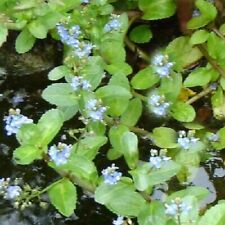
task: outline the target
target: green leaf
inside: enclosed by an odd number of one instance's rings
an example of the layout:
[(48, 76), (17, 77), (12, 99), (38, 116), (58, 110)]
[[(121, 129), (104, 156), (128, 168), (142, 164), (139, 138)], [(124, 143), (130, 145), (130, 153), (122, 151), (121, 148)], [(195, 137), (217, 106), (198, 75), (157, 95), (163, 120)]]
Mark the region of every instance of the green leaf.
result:
[(211, 101), (213, 108), (218, 107), (219, 107), (223, 104), (224, 98), (223, 91), (221, 87), (218, 87), (216, 91), (214, 93), (211, 98)]
[(89, 136), (91, 137), (86, 137), (73, 146), (73, 149), (75, 149), (77, 155), (83, 156), (84, 157), (90, 160), (93, 160), (98, 153), (99, 148), (103, 146), (107, 142), (107, 138), (104, 136)]
[(225, 34), (225, 23), (224, 23), (220, 26), (219, 30), (224, 36)]
[(191, 45), (194, 45), (201, 44), (205, 42), (206, 42), (209, 36), (209, 32), (205, 30), (198, 30), (194, 32), (191, 37), (190, 41)]
[(150, 204), (146, 205), (142, 210), (138, 216), (138, 224), (141, 225), (154, 225), (158, 224), (162, 225), (166, 225), (167, 217), (166, 219), (165, 208), (162, 202), (152, 200)]
[(29, 26), (27, 26), (30, 33), (35, 37), (41, 39), (43, 39), (47, 37), (48, 30), (47, 29), (39, 20), (33, 20), (32, 22), (27, 25)]
[(33, 124), (23, 124), (16, 134), (16, 137), (20, 144), (23, 145), (37, 145), (40, 140), (41, 132), (38, 128), (37, 125)]
[(120, 116), (126, 109), (129, 103), (129, 100), (132, 96), (130, 92), (125, 88), (120, 86), (112, 85), (106, 85), (108, 86), (101, 87), (96, 91), (96, 95), (101, 99), (102, 99), (104, 105), (108, 107), (108, 113), (112, 116)]
[(61, 166), (57, 166), (53, 165), (51, 166), (58, 170), (62, 172), (69, 173), (74, 179), (75, 183), (87, 190), (93, 192), (96, 186), (98, 177), (98, 173), (94, 163), (90, 160), (83, 156), (76, 154), (76, 152), (73, 152), (69, 159), (67, 163)]
[(47, 87), (42, 93), (42, 97), (47, 101), (52, 104), (63, 107), (64, 106), (73, 106), (78, 104), (77, 97), (72, 89), (71, 85), (67, 83), (56, 83)]
[(139, 71), (132, 79), (131, 82), (131, 86), (132, 84), (133, 88), (143, 90), (141, 89), (146, 89), (151, 87), (157, 83), (159, 82), (160, 78), (157, 74), (155, 74), (153, 67), (152, 67), (149, 66), (144, 69)]
[(89, 59), (87, 63), (80, 71), (81, 74), (83, 75), (84, 79), (88, 80), (92, 87), (90, 88), (93, 90), (97, 88), (101, 82), (101, 81), (104, 76), (104, 68), (105, 64), (103, 60), (100, 56), (91, 56), (93, 57), (89, 57)]
[(211, 3), (207, 1), (203, 0), (197, 0), (195, 3), (196, 7), (199, 9), (200, 13), (200, 15), (196, 17), (194, 17), (189, 21), (187, 25), (189, 29), (197, 29), (206, 25), (210, 22), (212, 21), (216, 18), (217, 12), (217, 11), (214, 5)]
[(201, 67), (199, 68), (198, 68), (189, 74), (187, 78), (185, 79), (184, 83), (184, 87), (188, 87), (203, 86), (209, 83), (212, 77), (211, 75), (211, 71), (213, 71), (205, 67)]
[(67, 217), (71, 216), (74, 212), (75, 208), (76, 208), (77, 196), (76, 188), (72, 182), (67, 179), (63, 178), (62, 181), (53, 183), (48, 191), (48, 194), (50, 201), (58, 211), (62, 214)]
[(175, 119), (181, 122), (190, 122), (194, 120), (196, 115), (194, 108), (190, 105), (184, 102), (178, 101), (174, 103), (170, 109), (170, 115)]
[(41, 131), (40, 144), (40, 145), (44, 146), (49, 144), (62, 127), (64, 121), (63, 114), (57, 109), (53, 109), (48, 111), (44, 114), (42, 116), (38, 122), (37, 126), (40, 131)]
[(196, 198), (199, 202), (200, 204), (201, 202), (201, 201), (205, 199), (209, 194), (209, 190), (206, 189), (206, 188), (195, 186), (190, 186), (186, 188), (186, 189), (178, 191), (173, 193), (168, 197), (167, 196), (167, 201), (170, 201), (176, 198), (184, 198), (186, 196), (190, 195), (196, 197)]
[(116, 62), (118, 63), (111, 64), (106, 66), (105, 70), (110, 73), (110, 74), (115, 75), (119, 73), (121, 73), (125, 75), (128, 75), (132, 73), (132, 67), (128, 64), (125, 62)]
[(101, 204), (103, 204), (109, 209), (113, 212), (119, 215), (131, 217), (134, 216), (134, 217), (138, 216), (139, 213), (141, 209), (145, 204), (145, 201), (142, 196), (138, 193), (134, 191), (133, 185), (126, 184), (121, 182), (118, 183), (114, 185), (111, 185), (103, 183), (96, 189), (95, 196), (95, 201)]
[(219, 129), (217, 133), (219, 137), (219, 140), (215, 142), (213, 142), (211, 143), (214, 149), (219, 150), (223, 150), (225, 147), (225, 127), (224, 127), (220, 129)]
[(124, 125), (120, 125), (122, 124), (116, 126), (112, 126), (109, 131), (109, 139), (111, 144), (114, 149), (122, 153), (123, 151), (123, 146), (121, 142), (121, 138), (123, 134), (124, 134), (128, 131), (129, 131), (128, 127)]
[(211, 57), (218, 60), (223, 60), (225, 59), (225, 55), (224, 51), (222, 51), (220, 50), (225, 48), (225, 41), (219, 37), (213, 32), (212, 31), (209, 35), (208, 41), (207, 42), (208, 52)]
[(219, 204), (217, 205), (216, 205), (207, 210), (206, 212), (201, 218), (197, 224), (198, 225), (203, 225), (207, 224), (214, 225), (224, 225), (225, 217), (225, 204)]
[(152, 133), (151, 135), (151, 139), (153, 139), (154, 144), (159, 147), (162, 148), (173, 148), (177, 147), (177, 135), (176, 131), (170, 128), (166, 127), (157, 127), (159, 128), (154, 128)]
[(43, 150), (40, 149), (32, 145), (23, 145), (18, 148), (17, 147), (13, 153), (13, 158), (16, 162), (18, 164), (23, 165), (27, 165), (31, 163), (35, 160), (38, 159), (42, 159), (42, 156)]
[(64, 121), (70, 120), (71, 119), (77, 114), (78, 110), (79, 109), (78, 104), (77, 105), (69, 106), (58, 107), (58, 109), (62, 112), (64, 117)]
[(59, 12), (55, 11), (51, 11), (42, 16), (38, 19), (40, 22), (41, 23), (45, 26), (47, 30), (55, 28), (56, 24), (61, 21), (59, 20), (63, 17), (62, 16)]
[(58, 80), (62, 78), (66, 75), (71, 74), (71, 72), (69, 68), (63, 65), (56, 67), (50, 71), (48, 75), (48, 79), (54, 81)]
[(142, 105), (142, 101), (140, 99), (136, 98), (135, 98), (131, 100), (130, 101), (127, 108), (123, 114), (121, 116), (121, 123), (122, 123), (128, 126), (135, 126), (142, 114), (142, 110), (143, 106)]
[(170, 160), (171, 161), (164, 162), (160, 169), (156, 169), (152, 168), (150, 163), (144, 163), (136, 169), (131, 171), (130, 172), (133, 178), (135, 186), (139, 191), (145, 191), (149, 189), (151, 187), (155, 185), (163, 183), (168, 180), (172, 177), (176, 175), (180, 170), (180, 165)]
[(25, 29), (23, 29), (17, 37), (16, 40), (15, 47), (17, 52), (19, 53), (23, 53), (27, 52), (32, 48), (34, 44), (36, 39), (35, 38), (29, 31), (26, 27)]
[(202, 57), (202, 54), (198, 48), (194, 47), (190, 44), (190, 39), (187, 37), (181, 37), (174, 39), (167, 47), (166, 52), (171, 60), (171, 61), (175, 63), (174, 67), (177, 71), (181, 71), (185, 68), (193, 64), (197, 61)]
[(1, 24), (0, 25), (0, 47), (1, 47), (3, 43), (7, 40), (8, 32), (8, 31), (7, 27)]
[(138, 25), (140, 26), (136, 26), (134, 29), (133, 28), (129, 34), (129, 38), (132, 39), (130, 40), (136, 43), (145, 43), (149, 42), (152, 37), (152, 33), (151, 30), (150, 30), (148, 25)]
[(176, 9), (176, 5), (174, 0), (154, 0), (148, 1), (150, 0), (140, 0), (138, 1), (139, 7), (144, 13), (143, 17), (142, 18), (146, 20), (155, 20), (160, 19), (167, 18), (171, 16), (175, 13)]
[(130, 90), (130, 84), (128, 78), (122, 73), (119, 73), (115, 74), (110, 78), (109, 85), (115, 85), (120, 86), (126, 88), (129, 92)]
[(122, 135), (121, 139), (121, 143), (123, 147), (122, 151), (126, 162), (129, 167), (129, 168), (133, 169), (137, 166), (139, 158), (138, 143), (138, 139), (136, 135), (134, 133), (130, 132), (126, 132)]

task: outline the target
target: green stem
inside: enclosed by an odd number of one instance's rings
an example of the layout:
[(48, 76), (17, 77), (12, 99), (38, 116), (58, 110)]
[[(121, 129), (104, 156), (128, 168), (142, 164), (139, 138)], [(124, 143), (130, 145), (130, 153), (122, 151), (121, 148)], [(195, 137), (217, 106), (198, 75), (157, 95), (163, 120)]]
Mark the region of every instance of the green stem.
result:
[(133, 95), (134, 96), (145, 102), (147, 102), (148, 98), (146, 96), (142, 95), (141, 94), (136, 92), (135, 90), (131, 90), (131, 92)]
[(132, 42), (131, 42), (127, 36), (125, 38), (125, 43), (128, 48), (133, 52), (137, 53), (139, 57), (143, 59), (144, 60), (149, 63), (150, 61), (150, 57), (142, 50), (138, 47)]
[(212, 88), (210, 87), (208, 87), (202, 91), (188, 100), (186, 103), (191, 104), (195, 102), (201, 98), (207, 95), (211, 92), (212, 92)]
[(225, 39), (224, 35), (217, 29), (215, 28), (211, 29), (221, 38), (224, 40), (225, 40)]

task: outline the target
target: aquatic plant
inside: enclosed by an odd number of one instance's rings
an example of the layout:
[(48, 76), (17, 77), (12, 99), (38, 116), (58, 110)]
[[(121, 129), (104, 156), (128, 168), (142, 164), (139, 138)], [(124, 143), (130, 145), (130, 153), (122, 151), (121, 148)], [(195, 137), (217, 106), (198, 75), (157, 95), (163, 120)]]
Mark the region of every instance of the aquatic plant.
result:
[[(33, 189), (27, 184), (14, 182), (9, 178), (0, 178), (0, 194), (17, 208), (23, 209), (32, 205), (35, 200), (45, 204), (41, 197), (44, 193), (48, 193), (48, 201), (63, 215), (68, 217), (73, 214), (77, 204), (77, 185), (87, 194), (92, 196), (96, 202), (105, 206), (118, 217), (111, 224), (120, 225), (132, 224), (136, 221), (141, 225), (209, 224), (221, 225), (225, 214), (225, 205), (223, 201), (208, 209), (202, 208), (201, 201), (207, 197), (208, 189), (195, 186), (184, 186), (183, 190), (165, 194), (164, 198), (156, 199), (152, 196), (157, 185), (168, 183), (173, 178), (182, 184), (190, 182), (192, 169), (200, 167), (200, 163), (210, 157), (210, 152), (225, 149), (225, 126), (213, 131), (207, 124), (201, 123), (198, 113), (199, 105), (195, 103), (201, 100), (209, 104), (213, 112), (214, 119), (219, 121), (225, 118), (224, 104), (225, 76), (225, 25), (223, 21), (223, 3), (216, 1), (199, 0), (186, 2), (190, 7), (188, 21), (180, 12), (180, 2), (173, 0), (131, 0), (127, 1), (111, 0), (78, 0), (52, 1), (2, 0), (0, 4), (0, 46), (6, 41), (10, 29), (19, 31), (15, 44), (16, 51), (21, 54), (31, 50), (37, 39), (53, 38), (63, 49), (63, 62), (48, 73), (49, 80), (55, 82), (42, 91), (42, 97), (55, 107), (45, 112), (37, 122), (21, 114), (20, 109), (11, 109), (3, 121), (7, 135), (15, 134), (19, 146), (13, 151), (13, 160), (20, 165), (28, 165), (40, 159), (59, 174), (59, 178), (44, 189)], [(151, 28), (155, 21), (172, 17), (177, 11), (181, 28), (186, 35), (177, 37), (155, 51), (145, 51), (144, 44), (150, 43), (155, 34)], [(56, 144), (55, 139), (67, 120), (78, 121), (81, 127), (67, 130), (73, 142), (69, 143), (65, 140)], [(104, 164), (111, 165), (102, 170), (95, 160), (97, 154), (102, 154)], [(132, 58), (137, 58), (137, 65), (132, 65), (129, 55), (132, 51)], [(147, 142), (148, 150), (140, 146), (143, 141)], [(145, 116), (145, 122), (138, 123)], [(143, 154), (149, 155), (144, 159)]]

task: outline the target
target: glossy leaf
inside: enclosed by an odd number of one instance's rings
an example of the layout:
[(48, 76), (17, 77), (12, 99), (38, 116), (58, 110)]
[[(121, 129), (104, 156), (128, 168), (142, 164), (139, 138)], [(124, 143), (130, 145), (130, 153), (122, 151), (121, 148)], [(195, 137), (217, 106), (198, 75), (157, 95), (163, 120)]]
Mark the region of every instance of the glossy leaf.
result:
[(115, 116), (120, 116), (126, 109), (129, 103), (129, 100), (132, 96), (130, 92), (126, 89), (120, 86), (112, 85), (108, 85), (103, 87), (102, 87), (97, 90), (96, 95), (101, 99), (102, 99), (104, 105), (108, 107), (109, 107), (108, 111), (110, 115)]
[(48, 194), (50, 201), (59, 212), (65, 216), (70, 216), (73, 214), (76, 207), (77, 197), (76, 188), (72, 182), (67, 179), (63, 178), (61, 182), (56, 182), (55, 184), (53, 183), (51, 187), (48, 191)]
[(129, 168), (133, 169), (137, 166), (139, 158), (138, 143), (138, 139), (136, 135), (134, 133), (130, 132), (125, 132), (121, 138), (121, 143), (123, 147), (122, 151), (125, 158), (126, 163), (128, 164)]
[(31, 163), (35, 160), (37, 159), (41, 159), (42, 158), (43, 150), (36, 147), (32, 145), (22, 145), (14, 150), (13, 154), (13, 158), (16, 162), (18, 164), (23, 165), (27, 165)]
[(197, 31), (193, 33), (191, 37), (190, 42), (192, 45), (201, 44), (207, 41), (207, 40), (209, 36), (209, 32), (208, 32), (205, 30), (197, 30)]
[(175, 119), (181, 122), (190, 122), (194, 120), (196, 115), (194, 108), (190, 105), (184, 102), (178, 101), (175, 103), (174, 103), (170, 109), (170, 115)]
[(50, 71), (48, 75), (48, 79), (53, 81), (58, 80), (62, 78), (66, 75), (71, 74), (71, 72), (69, 68), (63, 65), (61, 66), (55, 67), (54, 69)]
[(116, 214), (130, 217), (133, 216), (137, 216), (144, 205), (145, 201), (139, 193), (135, 192), (135, 191), (132, 185), (127, 184), (120, 182), (114, 185), (104, 184), (104, 183), (99, 186), (96, 190), (95, 195), (95, 201), (101, 204), (103, 204), (109, 209)]
[(29, 30), (25, 28), (25, 29), (22, 30), (18, 36), (17, 36), (15, 45), (16, 49), (17, 52), (19, 53), (23, 53), (27, 52), (32, 48), (34, 44), (36, 39), (35, 38), (29, 31)]
[(177, 135), (176, 131), (170, 128), (166, 127), (157, 127), (159, 128), (154, 128), (152, 134), (151, 133), (151, 138), (154, 144), (159, 147), (162, 148), (175, 148), (177, 145)]
[(224, 224), (225, 216), (225, 204), (220, 204), (216, 205), (207, 210), (206, 212), (201, 218), (197, 224), (198, 225), (203, 225), (207, 224), (214, 225), (222, 225)]
[(143, 106), (142, 105), (142, 101), (140, 99), (136, 98), (135, 98), (131, 100), (130, 101), (127, 108), (123, 114), (121, 116), (121, 122), (126, 125), (129, 126), (135, 126), (142, 114), (142, 110)]
[(40, 131), (41, 131), (40, 144), (42, 146), (48, 145), (53, 139), (57, 133), (58, 133), (62, 126), (64, 121), (63, 114), (57, 109), (53, 109), (48, 111), (44, 114), (42, 116), (38, 122), (37, 126)]
[(136, 43), (144, 43), (149, 42), (152, 37), (152, 33), (150, 29), (149, 30), (149, 26), (145, 25), (140, 25), (138, 26), (137, 26), (133, 29), (131, 31), (129, 35), (129, 36), (131, 40), (132, 41)]
[(77, 96), (73, 92), (71, 85), (67, 83), (56, 83), (47, 87), (42, 93), (42, 97), (47, 101), (52, 104), (63, 107), (64, 106), (71, 106), (76, 105), (78, 104), (77, 100)]
[(28, 29), (31, 34), (35, 37), (41, 39), (43, 39), (47, 37), (47, 33), (48, 31), (46, 27), (38, 20), (33, 20), (32, 22), (28, 24)]
[(151, 87), (157, 83), (160, 79), (160, 77), (155, 73), (153, 68), (149, 66), (144, 69), (139, 71), (132, 79), (131, 81), (131, 85), (136, 89), (146, 89)]
[(144, 13), (143, 17), (141, 18), (148, 20), (154, 20), (166, 18), (171, 16), (175, 13), (176, 7), (175, 1), (173, 0), (150, 0), (152, 1), (146, 0), (140, 0), (138, 1), (139, 7)]

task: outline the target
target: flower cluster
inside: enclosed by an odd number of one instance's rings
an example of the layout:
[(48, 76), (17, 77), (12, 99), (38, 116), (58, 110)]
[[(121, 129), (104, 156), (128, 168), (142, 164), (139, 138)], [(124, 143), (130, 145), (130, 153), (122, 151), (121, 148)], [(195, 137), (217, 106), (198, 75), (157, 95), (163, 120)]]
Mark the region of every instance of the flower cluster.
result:
[(25, 124), (33, 123), (33, 120), (25, 116), (20, 114), (21, 110), (19, 109), (10, 109), (9, 111), (9, 115), (4, 117), (4, 120), (6, 124), (5, 127), (6, 132), (7, 130), (7, 135), (9, 136), (13, 134), (16, 134), (22, 125)]
[(104, 178), (104, 183), (112, 185), (117, 183), (120, 179), (122, 175), (122, 173), (117, 171), (115, 171), (119, 168), (114, 165), (116, 164), (112, 164), (111, 167), (107, 167), (106, 169), (102, 170), (102, 174)]
[(159, 94), (155, 91), (151, 93), (148, 99), (148, 104), (150, 111), (156, 115), (156, 116), (163, 117), (167, 115), (168, 110), (170, 106), (170, 103), (165, 101), (165, 96)]
[(71, 82), (71, 85), (74, 91), (78, 91), (79, 89), (86, 90), (90, 90), (91, 86), (91, 84), (86, 80), (82, 78), (84, 77), (78, 76), (77, 76), (73, 78)]
[(183, 214), (181, 213), (185, 214), (188, 214), (191, 208), (191, 206), (187, 204), (179, 198), (174, 199), (176, 200), (172, 200), (170, 204), (165, 204), (165, 205), (166, 208), (165, 213), (170, 216), (175, 216)]
[(16, 200), (20, 195), (22, 191), (21, 187), (17, 184), (17, 180), (13, 185), (10, 185), (11, 179), (9, 178), (1, 178), (0, 181), (0, 194), (4, 196), (5, 199), (10, 200)]
[(155, 72), (161, 77), (169, 77), (172, 66), (173, 68), (174, 63), (168, 61), (168, 55), (164, 55), (159, 52), (157, 53), (153, 56), (151, 63), (154, 65)]
[(101, 101), (93, 98), (93, 99), (88, 100), (88, 101), (85, 107), (87, 111), (87, 114), (88, 118), (89, 118), (95, 122), (98, 121), (103, 122), (105, 111), (106, 113), (107, 108), (103, 106), (102, 107)]
[(195, 138), (194, 136), (195, 132), (190, 130), (190, 132), (189, 130), (187, 134), (186, 132), (182, 130), (183, 131), (179, 131), (178, 136), (178, 137), (177, 141), (179, 145), (182, 149), (186, 150), (190, 149), (193, 145), (194, 144), (196, 144), (199, 140), (199, 138)]
[(111, 15), (111, 18), (109, 22), (105, 24), (104, 29), (105, 32), (118, 31), (121, 27), (121, 23), (118, 18), (120, 16), (116, 15), (113, 15), (115, 14)]
[(58, 166), (62, 165), (67, 163), (69, 156), (70, 158), (71, 153), (72, 145), (69, 145), (59, 142), (57, 146), (55, 145), (51, 146), (48, 151), (48, 155), (49, 155), (51, 160)]
[(62, 42), (67, 45), (73, 48), (74, 49), (74, 53), (77, 57), (82, 58), (86, 58), (90, 55), (92, 50), (95, 47), (90, 42), (86, 41), (80, 41), (79, 38), (81, 34), (82, 33), (79, 25), (75, 25), (69, 29), (68, 29), (62, 24), (57, 24), (57, 31), (59, 35)]
[(124, 217), (122, 216), (118, 216), (116, 220), (113, 220), (113, 225), (123, 225), (124, 223)]
[(194, 9), (193, 14), (192, 12), (192, 16), (193, 18), (201, 16), (201, 13), (198, 9)]
[(166, 154), (167, 150), (165, 149), (161, 149), (158, 156), (158, 151), (155, 149), (151, 149), (151, 158), (150, 156), (149, 161), (151, 165), (151, 166), (157, 169), (160, 169), (162, 165), (166, 162), (168, 162), (171, 158), (166, 156)]
[(212, 133), (208, 136), (208, 140), (212, 142), (217, 142), (219, 139), (219, 135), (214, 133)]

